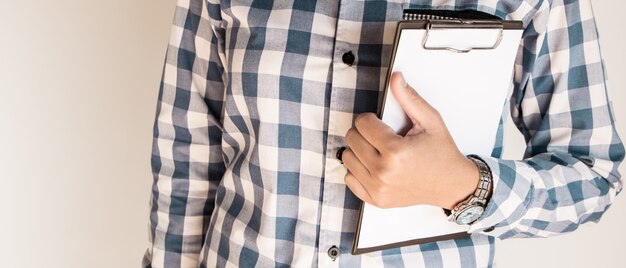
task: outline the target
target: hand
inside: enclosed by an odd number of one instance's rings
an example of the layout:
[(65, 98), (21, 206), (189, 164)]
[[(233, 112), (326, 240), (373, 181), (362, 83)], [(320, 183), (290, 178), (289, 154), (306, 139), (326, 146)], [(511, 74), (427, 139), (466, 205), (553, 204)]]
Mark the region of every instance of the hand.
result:
[(356, 196), (368, 203), (381, 208), (401, 207), (420, 204), (427, 204), (450, 209), (473, 193), (479, 181), (479, 173), (477, 167), (459, 151), (439, 113), (423, 99), (405, 81), (401, 73), (393, 73), (391, 79), (391, 91), (414, 125), (404, 137), (397, 134), (372, 113), (365, 113), (358, 116), (355, 121), (355, 126), (346, 133), (346, 140), (349, 146), (343, 154), (342, 159), (348, 171), (345, 177), (346, 184)]

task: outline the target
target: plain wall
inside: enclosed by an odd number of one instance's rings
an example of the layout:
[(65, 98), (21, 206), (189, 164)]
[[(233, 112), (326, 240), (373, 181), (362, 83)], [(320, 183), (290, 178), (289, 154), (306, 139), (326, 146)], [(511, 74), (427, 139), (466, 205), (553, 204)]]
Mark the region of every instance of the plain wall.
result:
[[(0, 9), (0, 267), (138, 267), (147, 244), (148, 230), (149, 193), (152, 179), (149, 165), (152, 128), (159, 82), (175, 4), (175, 0), (159, 1), (138, 0), (134, 1), (43, 0), (23, 1), (1, 0)], [(599, 224), (583, 226), (573, 234), (545, 239), (517, 239), (498, 242), (496, 261), (500, 267), (623, 267), (626, 213), (626, 197), (620, 195)], [(594, 1), (610, 83), (609, 94), (613, 101), (620, 133), (626, 138), (626, 57), (622, 50), (626, 41), (619, 22), (626, 5), (623, 1)], [(519, 156), (521, 151), (507, 151), (508, 156)], [(520, 142), (511, 136), (511, 143)]]

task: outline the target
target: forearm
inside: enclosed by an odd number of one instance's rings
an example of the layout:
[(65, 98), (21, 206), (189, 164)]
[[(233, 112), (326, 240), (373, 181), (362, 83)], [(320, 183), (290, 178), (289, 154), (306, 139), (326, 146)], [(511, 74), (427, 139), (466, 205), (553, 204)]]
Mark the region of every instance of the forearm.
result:
[[(470, 231), (475, 232), (494, 226), (495, 230), (489, 234), (503, 238), (514, 237), (547, 236), (573, 231), (582, 223), (598, 220), (622, 188), (622, 181), (617, 169), (624, 157), (624, 147), (617, 134), (607, 96), (604, 70), (594, 21), (589, 1), (583, 0), (570, 3), (544, 2), (526, 31), (516, 69), (516, 86), (511, 99), (513, 120), (524, 136), (528, 146), (523, 161), (511, 161), (485, 157), (493, 172), (494, 182), (494, 192), (483, 217), (471, 227)], [(563, 38), (557, 34), (567, 32), (571, 38)]]
[(217, 37), (216, 21), (220, 18), (209, 17), (211, 3), (199, 0), (179, 0), (176, 9), (160, 88), (156, 115), (151, 163), (153, 176), (153, 181), (150, 218), (151, 228), (150, 246), (144, 258), (144, 267), (198, 267), (201, 251), (214, 207), (216, 190), (225, 170), (221, 147), (222, 125), (221, 118), (224, 93), (221, 43)]
[[(485, 213), (482, 218), (471, 226), (470, 232), (478, 232), (493, 226), (495, 229), (487, 233), (503, 239), (514, 237), (530, 237), (539, 236), (544, 237), (574, 231), (579, 225), (590, 221), (597, 222), (616, 196), (622, 186), (619, 175), (615, 172), (602, 176), (577, 159), (567, 154), (551, 153), (544, 153), (522, 161), (504, 160), (488, 157), (484, 158), (491, 168), (494, 175), (494, 191)], [(555, 160), (564, 165), (555, 164)]]

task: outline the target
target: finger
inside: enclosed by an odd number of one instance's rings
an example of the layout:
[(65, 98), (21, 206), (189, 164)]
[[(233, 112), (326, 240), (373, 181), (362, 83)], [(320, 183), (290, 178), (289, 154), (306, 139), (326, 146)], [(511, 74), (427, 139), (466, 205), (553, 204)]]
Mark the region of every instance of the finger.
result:
[(432, 122), (439, 116), (437, 110), (435, 109), (414, 90), (411, 86), (407, 84), (401, 72), (394, 72), (391, 77), (391, 83), (390, 83), (392, 92), (405, 113), (406, 113), (413, 123), (419, 127), (427, 129), (432, 126)]
[(354, 153), (350, 147), (344, 151), (342, 159), (343, 159), (344, 165), (348, 170), (349, 172), (353, 174), (362, 181), (366, 183), (370, 182), (370, 173), (367, 168)]
[(347, 186), (353, 193), (356, 196), (363, 201), (370, 204), (374, 203), (370, 195), (366, 189), (360, 182), (352, 173), (348, 172), (345, 176), (344, 179)]
[(387, 151), (387, 149), (391, 143), (400, 141), (402, 137), (399, 135), (390, 127), (372, 113), (365, 113), (358, 116), (355, 121), (355, 127), (361, 136), (378, 151), (381, 152)]
[(351, 128), (346, 135), (346, 141), (350, 149), (363, 164), (367, 167), (371, 167), (373, 164), (378, 163), (380, 154), (377, 149), (366, 140), (356, 128)]

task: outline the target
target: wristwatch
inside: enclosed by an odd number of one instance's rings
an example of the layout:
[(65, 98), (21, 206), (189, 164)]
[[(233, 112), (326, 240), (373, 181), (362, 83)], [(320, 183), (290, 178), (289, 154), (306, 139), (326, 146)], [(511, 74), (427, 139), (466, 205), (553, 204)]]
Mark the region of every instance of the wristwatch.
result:
[(477, 188), (473, 194), (466, 199), (455, 206), (451, 211), (448, 217), (449, 221), (462, 225), (470, 224), (477, 220), (483, 213), (486, 207), (488, 194), (491, 186), (492, 180), (491, 172), (487, 164), (479, 157), (475, 155), (468, 155), (467, 157), (475, 163), (479, 170), (480, 178)]

